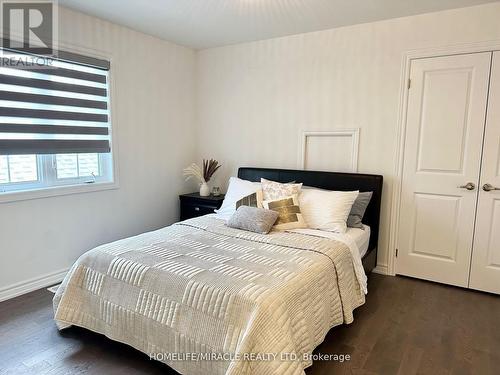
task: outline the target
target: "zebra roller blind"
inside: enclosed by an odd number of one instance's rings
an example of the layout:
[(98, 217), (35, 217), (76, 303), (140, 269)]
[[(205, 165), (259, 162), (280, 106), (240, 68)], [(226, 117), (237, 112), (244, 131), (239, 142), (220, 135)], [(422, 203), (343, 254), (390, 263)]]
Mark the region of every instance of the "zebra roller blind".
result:
[(25, 61), (29, 64), (0, 64), (0, 155), (33, 154), (89, 153), (107, 153), (111, 151), (109, 121), (109, 95), (108, 84), (109, 62), (65, 52), (59, 52), (56, 59), (46, 59), (39, 56), (23, 54), (8, 50), (2, 50), (0, 58), (18, 57), (22, 55), (22, 59), (10, 61)]

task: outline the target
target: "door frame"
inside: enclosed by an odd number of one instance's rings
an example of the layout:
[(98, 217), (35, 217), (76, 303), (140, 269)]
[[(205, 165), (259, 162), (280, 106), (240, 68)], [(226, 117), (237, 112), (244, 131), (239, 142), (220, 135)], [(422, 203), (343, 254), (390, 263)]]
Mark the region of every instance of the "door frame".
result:
[(396, 272), (395, 266), (396, 250), (398, 246), (400, 207), (405, 145), (409, 85), (411, 61), (417, 59), (475, 53), (500, 51), (500, 40), (478, 42), (420, 49), (406, 51), (402, 57), (402, 64), (400, 76), (400, 92), (399, 105), (396, 134), (397, 141), (394, 156), (396, 163), (394, 173), (395, 177), (392, 192), (392, 200), (390, 212), (389, 237), (389, 244), (387, 265), (378, 265), (375, 271), (381, 273), (394, 276)]

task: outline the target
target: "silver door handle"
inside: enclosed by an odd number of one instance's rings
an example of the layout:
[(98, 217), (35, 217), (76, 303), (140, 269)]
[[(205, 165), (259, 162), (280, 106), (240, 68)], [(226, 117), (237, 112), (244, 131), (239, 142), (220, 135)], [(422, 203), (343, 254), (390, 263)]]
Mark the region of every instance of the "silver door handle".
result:
[(482, 189), (487, 192), (498, 190), (500, 190), (500, 188), (492, 186), (492, 185), (487, 183), (483, 185)]
[(470, 191), (474, 190), (476, 186), (474, 183), (470, 182), (469, 182), (465, 185), (459, 186), (459, 188), (466, 189)]

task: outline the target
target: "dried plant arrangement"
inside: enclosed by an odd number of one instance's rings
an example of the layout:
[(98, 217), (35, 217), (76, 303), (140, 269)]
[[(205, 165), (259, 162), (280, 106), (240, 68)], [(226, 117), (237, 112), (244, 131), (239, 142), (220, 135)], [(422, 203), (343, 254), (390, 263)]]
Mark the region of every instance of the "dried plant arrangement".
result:
[(188, 167), (184, 169), (183, 174), (187, 181), (188, 180), (194, 177), (201, 183), (208, 183), (215, 173), (221, 166), (218, 161), (213, 159), (207, 160), (203, 159), (203, 168), (200, 168), (195, 162)]
[(184, 169), (183, 174), (187, 181), (188, 180), (193, 177), (199, 180), (200, 186), (200, 196), (210, 196), (210, 190), (208, 184), (207, 184), (213, 176), (216, 171), (221, 167), (217, 160), (212, 159), (208, 160), (203, 159), (203, 168), (201, 168), (195, 163)]
[(185, 177), (186, 181), (192, 178), (199, 180), (199, 183), (207, 183), (204, 179), (203, 174), (201, 169), (196, 163), (192, 163), (191, 165), (183, 170), (183, 176)]
[(222, 165), (219, 165), (218, 161), (213, 159), (207, 160), (203, 159), (203, 175), (205, 182), (209, 182), (212, 177), (215, 173), (221, 166)]

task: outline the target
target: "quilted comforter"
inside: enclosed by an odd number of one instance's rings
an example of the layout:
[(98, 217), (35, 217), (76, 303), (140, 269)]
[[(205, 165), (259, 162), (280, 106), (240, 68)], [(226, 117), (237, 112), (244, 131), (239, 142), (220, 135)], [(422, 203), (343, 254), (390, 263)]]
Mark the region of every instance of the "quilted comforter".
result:
[(315, 347), (320, 344), (331, 327), (353, 321), (353, 310), (365, 302), (364, 294), (356, 277), (351, 253), (345, 244), (334, 240), (294, 233), (274, 232), (262, 235), (229, 228), (220, 220), (210, 217), (202, 217), (183, 222), (158, 230), (97, 247), (81, 256), (69, 272), (54, 298), (55, 320), (60, 330), (72, 325), (84, 327), (131, 346), (168, 365), (183, 374), (302, 374), (311, 361), (309, 356)]

